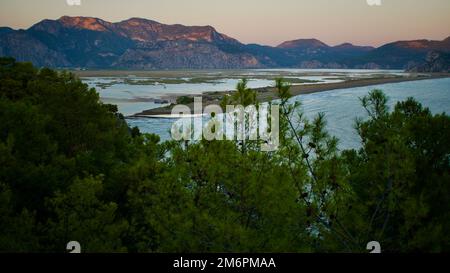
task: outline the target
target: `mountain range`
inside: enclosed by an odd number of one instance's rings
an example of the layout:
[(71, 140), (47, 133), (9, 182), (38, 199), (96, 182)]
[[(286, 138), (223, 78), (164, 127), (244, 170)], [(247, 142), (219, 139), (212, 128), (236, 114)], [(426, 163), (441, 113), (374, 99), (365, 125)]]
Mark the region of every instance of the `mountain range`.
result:
[(450, 37), (442, 41), (419, 40), (393, 42), (377, 48), (366, 46), (357, 46), (347, 43), (336, 46), (330, 46), (316, 39), (301, 39), (285, 42), (276, 47), (253, 44), (244, 44), (224, 34), (220, 33), (210, 26), (199, 26), (169, 25), (141, 18), (133, 18), (117, 23), (113, 23), (90, 17), (72, 17), (64, 16), (57, 20), (44, 20), (25, 30), (17, 30), (7, 27), (0, 27), (0, 56), (9, 56), (21, 61), (29, 61), (38, 66), (46, 66), (55, 68), (150, 69), (224, 69), (247, 68), (322, 68), (413, 69), (424, 65), (431, 52), (444, 55), (450, 53)]

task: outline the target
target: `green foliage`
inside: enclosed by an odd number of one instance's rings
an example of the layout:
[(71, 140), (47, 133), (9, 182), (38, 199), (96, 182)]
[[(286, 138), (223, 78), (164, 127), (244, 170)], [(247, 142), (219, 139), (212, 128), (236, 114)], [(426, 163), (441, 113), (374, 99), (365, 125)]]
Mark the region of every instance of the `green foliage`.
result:
[(432, 115), (429, 110), (411, 98), (396, 105), (393, 113), (388, 113), (386, 104), (387, 98), (381, 91), (375, 90), (362, 100), (369, 112), (370, 120), (358, 122), (357, 128), (362, 140), (363, 146), (359, 151), (348, 151), (343, 154), (349, 169), (349, 182), (356, 194), (351, 205), (356, 209), (344, 217), (344, 221), (359, 223), (353, 226), (354, 234), (358, 234), (356, 240), (365, 241), (371, 238), (380, 242), (387, 251), (400, 252), (422, 251), (429, 252), (449, 251), (450, 241), (447, 235), (450, 231), (450, 216), (449, 212), (450, 202), (450, 118), (444, 114)]
[(56, 240), (53, 242), (48, 242), (54, 244), (53, 248), (63, 250), (66, 243), (71, 240), (83, 242), (83, 252), (118, 252), (127, 250), (122, 246), (121, 239), (122, 235), (127, 229), (127, 222), (123, 219), (118, 219), (117, 214), (118, 205), (113, 202), (106, 202), (101, 200), (101, 196), (104, 192), (102, 178), (89, 177), (82, 180), (76, 179), (65, 193), (56, 192), (54, 197), (48, 200), (48, 206), (56, 216), (45, 226), (46, 231), (53, 235), (50, 239)]
[[(368, 241), (379, 240), (384, 251), (400, 252), (423, 251), (430, 252), (449, 251), (450, 163), (450, 120), (446, 114), (434, 115), (412, 99), (397, 104), (392, 113), (386, 105), (387, 97), (377, 89), (361, 100), (369, 119), (358, 121), (357, 127), (362, 143), (361, 149), (340, 152), (337, 148), (338, 140), (326, 133), (326, 118), (322, 113), (312, 120), (305, 119), (300, 104), (291, 102), (290, 87), (283, 79), (275, 80), (281, 112), (280, 129), (280, 146), (277, 151), (262, 153), (256, 141), (238, 141), (160, 142), (159, 136), (143, 134), (136, 128), (130, 129), (115, 105), (102, 104), (95, 90), (90, 89), (72, 74), (44, 69), (39, 70), (29, 64), (3, 58), (0, 62), (0, 231), (0, 252), (64, 252), (67, 241), (79, 241), (84, 252), (363, 252)], [(223, 105), (257, 105), (256, 92), (247, 87), (247, 80), (242, 80), (237, 87), (237, 92), (224, 98)]]
[(39, 244), (36, 235), (35, 215), (24, 209), (18, 211), (14, 208), (12, 200), (12, 191), (5, 185), (0, 183), (0, 230), (2, 231), (0, 234), (0, 250), (12, 250), (16, 252), (24, 252), (37, 251)]
[(183, 105), (187, 105), (194, 102), (194, 98), (193, 97), (185, 96), (180, 96), (182, 97), (178, 97), (176, 103), (177, 101), (177, 104)]
[(256, 91), (252, 90), (253, 89), (248, 88), (247, 83), (248, 85), (248, 81), (247, 79), (243, 79), (238, 82), (238, 83), (236, 87), (236, 92), (235, 92), (230, 96), (225, 96), (221, 102), (221, 106), (225, 109), (226, 105), (241, 105), (245, 107), (249, 106), (250, 105), (257, 105), (258, 103), (256, 98), (257, 94)]

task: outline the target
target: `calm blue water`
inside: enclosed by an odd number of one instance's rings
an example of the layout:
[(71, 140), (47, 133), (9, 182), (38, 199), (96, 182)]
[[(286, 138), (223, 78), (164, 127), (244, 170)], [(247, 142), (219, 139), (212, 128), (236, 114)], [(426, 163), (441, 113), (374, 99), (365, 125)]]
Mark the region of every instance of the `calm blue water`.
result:
[[(428, 80), (381, 85), (329, 91), (318, 93), (298, 96), (292, 99), (301, 101), (303, 110), (306, 116), (311, 118), (321, 112), (325, 113), (327, 120), (327, 128), (331, 135), (337, 136), (340, 140), (339, 146), (341, 149), (356, 148), (360, 146), (360, 142), (354, 127), (356, 117), (366, 117), (366, 114), (360, 103), (359, 99), (374, 89), (380, 89), (384, 91), (389, 98), (389, 105), (392, 109), (397, 102), (413, 97), (434, 113), (450, 112), (450, 78), (445, 79)], [(156, 119), (140, 118), (138, 119), (128, 119), (130, 126), (136, 126), (140, 128), (142, 132), (151, 133), (160, 135), (162, 140), (170, 139), (170, 129), (174, 119)]]

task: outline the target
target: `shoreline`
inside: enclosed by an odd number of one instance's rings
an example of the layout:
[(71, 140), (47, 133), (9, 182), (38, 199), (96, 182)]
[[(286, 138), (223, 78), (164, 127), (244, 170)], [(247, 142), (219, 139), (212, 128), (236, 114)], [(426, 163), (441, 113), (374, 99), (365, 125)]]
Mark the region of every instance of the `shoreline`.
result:
[[(301, 85), (292, 85), (290, 90), (293, 97), (301, 95), (336, 90), (388, 84), (405, 82), (426, 80), (448, 78), (450, 77), (450, 73), (435, 73), (433, 74), (411, 74), (408, 76), (395, 77), (375, 78), (350, 80), (342, 82), (336, 83), (311, 84)], [(161, 118), (161, 116), (166, 117), (171, 114), (174, 105), (167, 106), (143, 111), (139, 113), (132, 115), (126, 118)], [(262, 103), (278, 99), (275, 87), (254, 88), (253, 90), (257, 91), (257, 100)], [(202, 95), (203, 103), (203, 107), (213, 104), (219, 104), (223, 96), (225, 95), (234, 93), (236, 91), (226, 91), (224, 92), (207, 92)], [(193, 111), (193, 103), (187, 104), (187, 106)]]

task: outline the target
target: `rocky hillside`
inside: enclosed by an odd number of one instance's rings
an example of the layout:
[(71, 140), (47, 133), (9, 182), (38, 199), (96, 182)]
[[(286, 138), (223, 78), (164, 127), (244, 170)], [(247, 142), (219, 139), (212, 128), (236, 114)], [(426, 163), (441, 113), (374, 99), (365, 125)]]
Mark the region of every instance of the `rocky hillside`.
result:
[(413, 65), (407, 70), (410, 72), (441, 72), (450, 73), (450, 53), (446, 53), (438, 51), (430, 51), (427, 55), (426, 59), (421, 63), (414, 65)]
[(419, 40), (407, 41), (401, 41), (387, 44), (369, 52), (369, 53), (351, 61), (355, 63), (373, 63), (382, 68), (407, 69), (413, 65), (423, 62), (429, 52), (437, 50), (443, 52), (450, 52), (450, 37), (442, 41)]
[(366, 54), (375, 48), (367, 46), (356, 46), (349, 43), (345, 43), (337, 46), (330, 46), (316, 39), (297, 39), (299, 40), (288, 41), (281, 44), (276, 48), (283, 49), (286, 53), (293, 63), (292, 66), (303, 68), (354, 68), (345, 63), (345, 60), (356, 58)]
[(239, 42), (225, 35), (218, 33), (212, 26), (196, 27), (189, 27), (181, 25), (165, 25), (154, 21), (137, 18), (133, 18), (119, 23), (110, 23), (97, 18), (79, 17), (63, 17), (58, 20), (45, 20), (33, 26), (29, 30), (9, 31), (5, 29), (0, 31), (0, 56), (11, 56), (21, 61), (30, 61), (40, 66), (63, 67), (112, 68), (150, 69), (191, 68), (251, 68), (262, 67), (254, 56), (240, 50), (230, 50), (242, 46)]
[(200, 26), (168, 25), (146, 19), (134, 18), (116, 23), (108, 22), (97, 18), (64, 16), (57, 20), (44, 20), (26, 30), (15, 30), (5, 27), (0, 29), (0, 56), (11, 56), (20, 61), (30, 61), (39, 66), (81, 68), (168, 69), (212, 69), (292, 67), (299, 68), (381, 68), (404, 69), (423, 62), (428, 52), (436, 50), (445, 53), (450, 52), (450, 37), (443, 41), (434, 41), (422, 40), (397, 42), (374, 48), (366, 46), (357, 46), (347, 43), (336, 46), (330, 46), (316, 39), (301, 39), (285, 42), (276, 47), (253, 44), (245, 45), (236, 40), (218, 32), (212, 26)]

